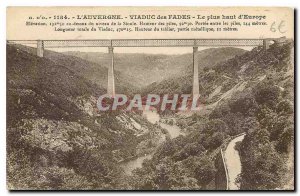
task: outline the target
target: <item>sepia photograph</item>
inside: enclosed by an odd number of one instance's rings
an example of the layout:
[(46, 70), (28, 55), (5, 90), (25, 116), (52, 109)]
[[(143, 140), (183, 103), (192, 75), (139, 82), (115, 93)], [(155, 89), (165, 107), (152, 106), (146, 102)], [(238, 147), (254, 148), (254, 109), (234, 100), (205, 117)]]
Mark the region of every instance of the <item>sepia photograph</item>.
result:
[(281, 7), (216, 7), (210, 8), (194, 7), (7, 7), (6, 67), (6, 186), (8, 190), (92, 190), (171, 191), (175, 190), (210, 191), (226, 191), (295, 190), (295, 124), (294, 9)]

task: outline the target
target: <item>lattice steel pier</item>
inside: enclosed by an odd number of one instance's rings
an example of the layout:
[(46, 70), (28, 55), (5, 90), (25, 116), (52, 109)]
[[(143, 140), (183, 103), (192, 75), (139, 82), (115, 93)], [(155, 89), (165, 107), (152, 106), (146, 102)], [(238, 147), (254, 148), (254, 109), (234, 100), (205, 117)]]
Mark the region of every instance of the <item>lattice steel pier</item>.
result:
[(269, 39), (116, 39), (110, 40), (106, 39), (84, 40), (8, 40), (6, 44), (12, 44), (35, 45), (37, 48), (37, 56), (42, 57), (44, 56), (44, 48), (55, 48), (88, 47), (107, 47), (110, 55), (109, 55), (111, 64), (108, 70), (108, 84), (107, 93), (112, 96), (116, 95), (115, 94), (114, 65), (114, 57), (113, 48), (116, 47), (193, 47), (193, 96), (199, 97), (199, 89), (198, 66), (198, 59), (196, 53), (198, 51), (198, 47), (219, 47), (232, 46), (247, 47), (263, 46), (264, 50), (267, 50), (272, 42), (280, 41), (285, 38), (277, 38), (273, 39), (267, 38)]

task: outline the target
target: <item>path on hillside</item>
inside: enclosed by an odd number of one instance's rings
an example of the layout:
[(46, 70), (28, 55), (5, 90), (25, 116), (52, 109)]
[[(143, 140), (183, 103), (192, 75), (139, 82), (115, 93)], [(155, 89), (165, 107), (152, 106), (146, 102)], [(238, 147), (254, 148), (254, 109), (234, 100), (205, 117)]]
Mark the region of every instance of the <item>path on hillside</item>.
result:
[(235, 149), (236, 143), (242, 141), (244, 138), (245, 134), (243, 134), (231, 140), (226, 149), (224, 152), (225, 163), (227, 168), (228, 174), (228, 189), (231, 190), (238, 190), (240, 185), (235, 183), (236, 179), (241, 172), (241, 163), (239, 154), (237, 150)]

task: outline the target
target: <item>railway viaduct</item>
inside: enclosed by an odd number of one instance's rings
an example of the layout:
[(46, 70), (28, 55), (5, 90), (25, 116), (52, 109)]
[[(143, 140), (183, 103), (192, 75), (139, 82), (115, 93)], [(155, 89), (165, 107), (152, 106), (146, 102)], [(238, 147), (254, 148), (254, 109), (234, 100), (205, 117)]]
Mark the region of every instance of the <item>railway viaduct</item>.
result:
[(266, 39), (112, 39), (110, 40), (106, 39), (84, 40), (7, 40), (7, 44), (12, 44), (35, 45), (37, 48), (37, 56), (43, 57), (45, 48), (69, 48), (92, 47), (104, 47), (108, 48), (108, 52), (110, 60), (110, 66), (109, 64), (108, 74), (107, 93), (113, 97), (116, 93), (115, 87), (114, 66), (114, 48), (117, 47), (191, 47), (193, 55), (193, 87), (192, 93), (193, 97), (199, 97), (198, 58), (196, 54), (198, 50), (198, 47), (242, 47), (247, 47), (263, 46), (263, 50), (267, 50), (272, 43), (275, 42), (280, 41), (285, 38), (279, 38), (273, 39), (270, 38)]

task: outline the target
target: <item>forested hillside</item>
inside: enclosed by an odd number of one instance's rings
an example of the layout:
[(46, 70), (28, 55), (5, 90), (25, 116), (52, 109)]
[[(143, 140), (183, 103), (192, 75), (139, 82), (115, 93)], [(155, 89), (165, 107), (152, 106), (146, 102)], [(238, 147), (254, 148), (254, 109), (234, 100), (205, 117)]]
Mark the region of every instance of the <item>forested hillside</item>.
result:
[(118, 162), (137, 156), (144, 151), (138, 152), (136, 148), (142, 142), (151, 142), (152, 146), (156, 145), (157, 138), (162, 133), (160, 128), (146, 121), (139, 115), (132, 113), (125, 114), (121, 110), (110, 113), (98, 113), (96, 107), (97, 96), (107, 91), (99, 87), (65, 66), (68, 56), (59, 63), (46, 58), (40, 58), (28, 51), (12, 46), (7, 46), (7, 180), (9, 189), (111, 189), (117, 187), (125, 172), (118, 166)]
[[(240, 153), (242, 164), (242, 172), (239, 179), (241, 189), (250, 190), (285, 189), (293, 189), (294, 180), (293, 176), (294, 166), (293, 159), (294, 153), (293, 149), (294, 133), (294, 82), (292, 53), (293, 49), (293, 43), (273, 44), (268, 51), (263, 51), (261, 47), (252, 50), (242, 55), (221, 63), (203, 73), (200, 73), (200, 83), (211, 87), (218, 88), (217, 84), (224, 88), (228, 88), (226, 83), (219, 81), (223, 75), (233, 78), (235, 83), (244, 83), (238, 88), (228, 89), (218, 92), (220, 98), (226, 93), (226, 99), (216, 100), (212, 112), (208, 113), (195, 113), (190, 116), (178, 114), (177, 124), (186, 132), (187, 136), (181, 136), (167, 142), (158, 149), (151, 160), (144, 162), (143, 168), (136, 170), (130, 181), (136, 189), (157, 189), (161, 190), (178, 189), (215, 189), (215, 178), (217, 171), (215, 164), (217, 153), (234, 136), (240, 133), (246, 133), (245, 139), (237, 147)], [(203, 83), (203, 79), (210, 76), (210, 80)], [(231, 91), (230, 97), (225, 91)], [(177, 84), (175, 79), (173, 84)]]

